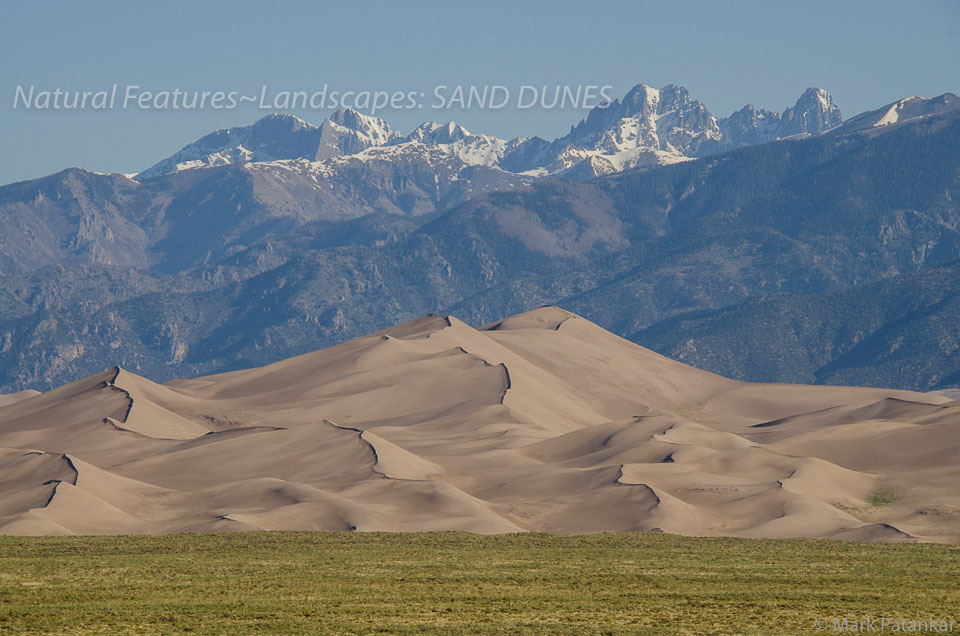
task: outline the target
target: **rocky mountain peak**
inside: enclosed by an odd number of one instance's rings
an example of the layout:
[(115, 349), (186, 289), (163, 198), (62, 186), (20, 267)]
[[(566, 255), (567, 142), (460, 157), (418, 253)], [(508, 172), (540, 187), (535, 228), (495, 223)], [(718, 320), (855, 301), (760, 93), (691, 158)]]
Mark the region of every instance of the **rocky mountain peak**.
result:
[(317, 127), (294, 115), (286, 113), (271, 113), (257, 120), (252, 126), (253, 129), (267, 131), (283, 131), (316, 130)]
[(319, 144), (315, 152), (310, 158), (319, 161), (342, 155), (355, 154), (371, 147), (385, 145), (400, 138), (402, 134), (392, 129), (384, 119), (365, 115), (351, 109), (339, 109), (321, 123)]
[(386, 121), (378, 117), (368, 116), (351, 109), (339, 109), (330, 115), (326, 121), (328, 121), (368, 137), (374, 145), (382, 145), (401, 136), (400, 132), (392, 129)]
[(655, 114), (660, 100), (660, 91), (644, 84), (638, 84), (627, 93), (616, 109), (612, 109), (616, 114), (618, 118), (638, 116), (643, 117), (649, 116)]
[(814, 135), (839, 125), (842, 121), (842, 115), (840, 109), (834, 104), (832, 96), (825, 90), (811, 86), (800, 96), (794, 106), (785, 110), (781, 119), (781, 126), (777, 136), (781, 138), (801, 134), (809, 134)]
[(657, 112), (662, 113), (685, 108), (695, 108), (703, 104), (696, 100), (692, 99), (687, 89), (681, 86), (669, 84), (658, 91), (659, 100)]
[(442, 123), (434, 122), (425, 122), (419, 126), (409, 135), (402, 140), (407, 141), (418, 141), (424, 143), (447, 144), (453, 143), (471, 136), (471, 133), (461, 125), (455, 122)]

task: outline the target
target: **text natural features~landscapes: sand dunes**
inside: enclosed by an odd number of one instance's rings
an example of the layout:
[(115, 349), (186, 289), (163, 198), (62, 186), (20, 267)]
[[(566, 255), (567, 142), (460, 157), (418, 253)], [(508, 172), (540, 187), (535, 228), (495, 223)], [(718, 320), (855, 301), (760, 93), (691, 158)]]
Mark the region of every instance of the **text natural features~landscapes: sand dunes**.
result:
[(330, 348), (260, 368), (159, 385), (117, 367), (43, 394), (27, 392), (0, 398), (0, 532), (8, 534), (154, 533), (275, 529), (587, 533), (605, 531), (661, 531), (684, 534), (955, 542), (960, 540), (960, 403), (947, 396), (878, 389), (740, 383), (691, 368), (632, 344), (567, 311), (546, 307), (475, 329), (453, 317), (428, 316)]

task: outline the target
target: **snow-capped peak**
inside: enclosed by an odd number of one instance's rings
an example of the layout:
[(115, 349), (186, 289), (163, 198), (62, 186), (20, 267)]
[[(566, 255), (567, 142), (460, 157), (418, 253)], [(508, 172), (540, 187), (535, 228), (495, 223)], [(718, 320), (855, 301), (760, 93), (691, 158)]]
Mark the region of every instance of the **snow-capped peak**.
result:
[(217, 130), (186, 146), (176, 153), (137, 175), (139, 180), (192, 168), (221, 165), (295, 158), (313, 155), (316, 149), (321, 129), (293, 115), (274, 113), (261, 118), (251, 125)]
[(408, 136), (404, 138), (404, 141), (418, 141), (424, 143), (449, 144), (473, 136), (469, 131), (459, 124), (455, 122), (442, 123), (434, 122), (425, 122), (412, 131)]
[(312, 130), (318, 127), (292, 114), (275, 112), (267, 115), (254, 122), (253, 126), (263, 125), (270, 125), (276, 123), (292, 127), (294, 129), (303, 129)]
[(381, 118), (364, 115), (354, 110), (345, 108), (335, 111), (320, 125), (336, 126), (342, 129), (353, 131), (369, 140), (370, 145), (383, 145), (402, 136), (399, 132), (392, 129), (386, 121)]
[(842, 121), (842, 116), (839, 108), (834, 104), (832, 96), (825, 90), (815, 87), (809, 87), (800, 97), (794, 106), (785, 110), (781, 119), (781, 128), (778, 132), (779, 138), (802, 134), (819, 134), (831, 128), (838, 126)]
[(617, 171), (640, 165), (659, 165), (676, 162), (698, 155), (707, 147), (714, 148), (722, 136), (715, 119), (701, 102), (692, 99), (685, 88), (670, 84), (658, 90), (645, 84), (637, 84), (620, 100), (615, 100), (608, 105), (592, 109), (584, 120), (566, 136), (553, 142), (549, 151), (548, 169), (553, 172), (563, 171), (569, 175), (573, 166), (589, 159), (590, 173)]
[(638, 84), (626, 94), (620, 104), (620, 108), (616, 111), (619, 118), (655, 113), (660, 99), (660, 90), (644, 84)]

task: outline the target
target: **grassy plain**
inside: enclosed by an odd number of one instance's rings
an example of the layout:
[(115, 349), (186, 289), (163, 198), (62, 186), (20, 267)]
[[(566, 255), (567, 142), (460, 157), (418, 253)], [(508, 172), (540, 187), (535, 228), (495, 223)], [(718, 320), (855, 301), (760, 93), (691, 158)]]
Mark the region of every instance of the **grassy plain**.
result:
[(567, 537), (533, 534), (488, 536), (454, 533), (394, 534), (277, 532), (105, 537), (0, 537), (0, 631), (90, 633), (413, 633), (792, 634), (817, 633), (815, 619), (827, 619), (832, 634), (832, 618), (960, 619), (960, 546), (907, 544), (883, 545), (811, 540), (761, 540), (683, 537), (663, 534), (605, 534)]

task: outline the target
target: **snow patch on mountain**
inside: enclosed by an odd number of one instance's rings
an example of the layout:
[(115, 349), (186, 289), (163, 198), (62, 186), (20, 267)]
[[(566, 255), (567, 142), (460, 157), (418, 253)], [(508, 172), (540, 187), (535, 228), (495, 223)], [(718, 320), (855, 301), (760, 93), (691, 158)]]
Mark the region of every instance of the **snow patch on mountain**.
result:
[(902, 106), (902, 103), (897, 103), (888, 110), (874, 126), (876, 127), (890, 125), (896, 123), (899, 119), (899, 111)]
[(900, 125), (922, 118), (941, 114), (960, 109), (960, 97), (951, 93), (947, 93), (931, 98), (926, 98), (915, 96), (904, 98), (875, 110), (865, 112), (848, 120), (836, 129), (836, 133), (841, 133)]

